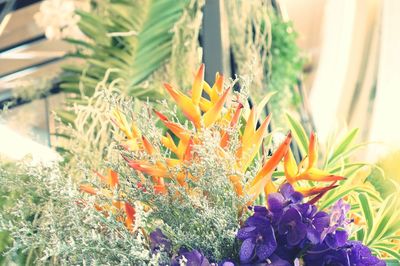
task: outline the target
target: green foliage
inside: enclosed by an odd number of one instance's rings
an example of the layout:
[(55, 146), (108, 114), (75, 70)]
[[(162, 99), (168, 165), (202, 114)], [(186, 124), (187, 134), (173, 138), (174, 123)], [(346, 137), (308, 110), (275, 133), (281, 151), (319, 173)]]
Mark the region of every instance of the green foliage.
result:
[[(352, 238), (361, 241), (382, 258), (386, 258), (395, 259), (389, 265), (398, 265), (396, 261), (400, 261), (400, 209), (400, 188), (394, 181), (392, 184), (392, 193), (383, 199), (375, 186), (384, 178), (382, 170), (379, 166), (362, 163), (351, 163), (349, 157), (361, 147), (367, 145), (356, 143), (358, 129), (354, 129), (347, 133), (343, 138), (333, 145), (328, 146), (326, 152), (327, 155), (323, 161), (324, 168), (330, 173), (346, 177), (346, 179), (337, 183), (338, 187), (329, 191), (319, 200), (318, 205), (320, 209), (326, 209), (340, 199), (344, 198), (351, 206), (350, 216), (355, 217), (361, 217), (360, 221), (354, 227)], [(299, 122), (289, 115), (287, 115), (287, 119), (294, 138), (299, 145), (303, 157), (307, 155), (302, 151), (308, 148), (308, 140), (305, 134), (305, 131)]]
[(287, 112), (286, 117), (289, 129), (291, 130), (292, 135), (298, 146), (302, 155), (302, 156), (306, 156), (308, 151), (309, 141), (307, 136), (305, 130), (299, 122), (289, 114)]
[(366, 194), (359, 194), (358, 199), (361, 206), (362, 212), (366, 222), (356, 233), (356, 239), (361, 241), (367, 245), (372, 250), (381, 256), (385, 255), (400, 261), (400, 213), (399, 209), (400, 205), (400, 189), (397, 187), (397, 191), (389, 196), (382, 202), (371, 201)]
[[(0, 228), (0, 265), (7, 265), (10, 261), (10, 257), (12, 257), (12, 260), (20, 264), (24, 264), (27, 260), (27, 252), (18, 251), (8, 256), (4, 256), (4, 252), (8, 251), (12, 246), (13, 242), (9, 231)], [(5, 215), (5, 211), (13, 205), (19, 195), (14, 191), (10, 190), (6, 187), (6, 183), (4, 182), (3, 178), (0, 178), (2, 181), (0, 184), (0, 213)], [(26, 179), (26, 175), (18, 171), (18, 167), (12, 163), (6, 163), (2, 162), (0, 165), (0, 177), (6, 175), (12, 178), (19, 179), (23, 180)], [(11, 217), (7, 217), (8, 220)]]
[(162, 69), (171, 55), (173, 47), (173, 26), (179, 21), (190, 0), (156, 0), (133, 1), (127, 0), (109, 0), (107, 1), (95, 1), (97, 7), (91, 13), (79, 11), (80, 18), (79, 27), (86, 36), (88, 40), (78, 40), (68, 39), (67, 41), (79, 48), (72, 56), (84, 60), (84, 64), (77, 64), (65, 67), (67, 74), (63, 78), (61, 86), (65, 91), (80, 95), (83, 91), (84, 95), (92, 95), (96, 85), (104, 76), (107, 70), (111, 69), (115, 70), (109, 77), (109, 81), (120, 79), (122, 90), (133, 97), (144, 99), (148, 97), (153, 100), (160, 96), (160, 88), (155, 84), (144, 82), (158, 70)]
[[(211, 129), (206, 129), (197, 136), (201, 144), (195, 146), (193, 151), (196, 155), (196, 160), (188, 162), (183, 167), (192, 177), (200, 177), (195, 181), (191, 180), (187, 175), (185, 179), (190, 188), (182, 187), (175, 178), (165, 180), (168, 184), (168, 194), (155, 194), (153, 188), (154, 184), (150, 177), (145, 179), (129, 167), (126, 162), (122, 161), (111, 164), (111, 168), (118, 171), (120, 186), (115, 194), (124, 196), (124, 198), (131, 202), (137, 201), (146, 206), (150, 206), (151, 210), (146, 216), (147, 232), (153, 231), (157, 226), (168, 236), (176, 249), (182, 246), (202, 251), (210, 261), (219, 261), (226, 258), (234, 258), (238, 255), (235, 236), (239, 226), (238, 215), (244, 203), (244, 199), (237, 196), (232, 187), (229, 177), (234, 159), (228, 156), (224, 158), (214, 152), (220, 141)], [(139, 151), (135, 152), (122, 152), (131, 159), (154, 161), (164, 157), (169, 157), (169, 152), (164, 150), (160, 144), (161, 132), (155, 122), (155, 117), (149, 115), (148, 108), (134, 114), (130, 109), (121, 109), (128, 117), (132, 117), (141, 133), (148, 138), (157, 150), (163, 151), (162, 155), (148, 156)], [(169, 170), (176, 176), (182, 169), (177, 167)], [(177, 117), (174, 111), (170, 110), (175, 120)], [(140, 187), (131, 185), (141, 183)], [(151, 193), (142, 193), (144, 189)]]
[(301, 97), (295, 89), (296, 84), (302, 73), (305, 60), (301, 55), (300, 50), (296, 43), (297, 35), (293, 27), (293, 23), (284, 21), (273, 11), (268, 14), (269, 15), (271, 27), (271, 36), (272, 40), (270, 49), (268, 54), (268, 58), (265, 68), (267, 80), (267, 89), (271, 92), (276, 92), (269, 105), (272, 112), (277, 115), (278, 126), (283, 126), (284, 122), (284, 112), (281, 111), (291, 109), (293, 106), (297, 106)]
[(400, 156), (400, 150), (396, 150), (390, 152), (384, 156), (380, 158), (377, 162), (379, 169), (375, 169), (371, 174), (369, 180), (375, 186), (382, 196), (384, 198), (396, 191), (396, 186), (400, 185), (400, 168), (399, 164)]
[(109, 213), (107, 217), (93, 208), (93, 201), (89, 198), (83, 199), (72, 180), (61, 173), (57, 165), (49, 167), (38, 167), (32, 168), (21, 165), (13, 166), (19, 169), (17, 174), (6, 171), (0, 171), (1, 187), (2, 195), (15, 195), (12, 204), (3, 207), (0, 217), (0, 231), (8, 231), (13, 242), (12, 246), (8, 247), (4, 256), (4, 261), (7, 266), (13, 263), (20, 265), (82, 265), (86, 264), (93, 265), (158, 265), (158, 258), (152, 256), (147, 249), (148, 241), (140, 232), (132, 233), (125, 229), (122, 223), (117, 221), (113, 213)]

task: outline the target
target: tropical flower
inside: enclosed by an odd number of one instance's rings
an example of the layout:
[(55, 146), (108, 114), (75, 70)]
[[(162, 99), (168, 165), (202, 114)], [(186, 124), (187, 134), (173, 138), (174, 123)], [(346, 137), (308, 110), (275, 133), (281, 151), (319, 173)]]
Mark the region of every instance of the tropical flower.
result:
[(211, 265), (207, 258), (199, 251), (197, 250), (193, 250), (189, 251), (189, 250), (185, 248), (181, 248), (178, 253), (171, 261), (171, 266), (178, 266), (182, 265), (193, 266), (209, 266)]
[(159, 228), (156, 229), (156, 230), (150, 233), (149, 238), (150, 236), (150, 242), (151, 250), (154, 254), (155, 253), (161, 250), (162, 251), (164, 251), (168, 253), (172, 250), (172, 244), (170, 240), (165, 236)]
[[(286, 156), (286, 173), (289, 183), (302, 179), (313, 179), (318, 172), (313, 166), (316, 160), (315, 141), (310, 142), (309, 166), (305, 173), (299, 174), (295, 170), (291, 156), (287, 156), (292, 136), (290, 132), (268, 160), (264, 160), (263, 164), (253, 178), (245, 182), (243, 178), (259, 151), (264, 138), (267, 132), (270, 116), (266, 117), (257, 129), (257, 125), (259, 118), (256, 107), (252, 109), (243, 126), (244, 130), (240, 131), (239, 122), (243, 105), (239, 103), (227, 105), (227, 100), (230, 93), (230, 88), (224, 88), (223, 77), (217, 73), (215, 83), (212, 87), (204, 81), (204, 65), (201, 65), (195, 77), (190, 97), (169, 84), (165, 84), (165, 88), (182, 112), (193, 125), (194, 129), (188, 129), (181, 124), (170, 120), (162, 112), (155, 111), (156, 115), (169, 130), (161, 139), (162, 145), (172, 153), (172, 157), (164, 158), (154, 146), (138, 129), (134, 122), (128, 123), (124, 114), (117, 110), (114, 111), (114, 122), (124, 134), (126, 139), (123, 144), (126, 149), (135, 152), (140, 151), (159, 159), (153, 160), (125, 157), (130, 167), (142, 174), (144, 179), (148, 175), (153, 181), (155, 190), (161, 193), (167, 193), (168, 183), (165, 179), (174, 179), (181, 185), (187, 187), (186, 179), (195, 180), (202, 177), (194, 177), (185, 169), (184, 165), (197, 160), (193, 150), (193, 145), (202, 145), (199, 134), (208, 129), (220, 135), (220, 146), (214, 151), (222, 157), (227, 156), (227, 149), (232, 137), (232, 130), (237, 132), (239, 136), (239, 145), (234, 155), (236, 159), (234, 167), (234, 172), (229, 178), (237, 195), (249, 198), (249, 205), (262, 193), (267, 195), (277, 191), (272, 179), (272, 175), (282, 159)], [(334, 185), (323, 188), (304, 192), (306, 196), (319, 194), (335, 187)], [(329, 177), (319, 177), (318, 180), (323, 181), (340, 180), (344, 178), (329, 175)], [(182, 169), (177, 172), (170, 169)], [(171, 135), (175, 135), (175, 140)]]
[(291, 184), (294, 184), (299, 181), (304, 180), (322, 182), (334, 182), (330, 185), (325, 187), (310, 187), (312, 188), (299, 187), (298, 189), (304, 196), (308, 196), (317, 195), (313, 202), (317, 201), (324, 194), (329, 190), (335, 187), (336, 182), (344, 179), (344, 177), (331, 174), (328, 172), (321, 170), (316, 167), (318, 160), (317, 138), (314, 132), (312, 132), (310, 138), (307, 156), (298, 166), (291, 150), (289, 149), (284, 158), (284, 170), (287, 181)]
[(117, 219), (124, 220), (126, 226), (129, 230), (133, 231), (134, 228), (135, 210), (129, 202), (120, 200), (114, 200), (112, 195), (112, 191), (117, 187), (119, 182), (117, 173), (111, 169), (108, 169), (106, 177), (97, 172), (96, 173), (100, 180), (106, 186), (103, 188), (96, 188), (89, 184), (80, 184), (80, 191), (88, 193), (92, 195), (97, 195), (107, 199), (111, 201), (111, 205), (109, 204), (101, 205), (95, 202), (95, 208), (100, 211), (104, 212), (105, 215), (108, 215), (108, 211), (114, 212), (118, 211), (122, 211), (124, 213), (125, 219), (121, 216)]
[(261, 206), (255, 206), (253, 215), (248, 218), (236, 237), (241, 240), (240, 259), (242, 264), (256, 265), (292, 265), (297, 261), (302, 260), (308, 265), (386, 265), (382, 261), (372, 255), (370, 250), (359, 242), (349, 241), (347, 232), (342, 229), (347, 223), (346, 215), (348, 208), (342, 200), (335, 204), (330, 215), (324, 212), (317, 210), (316, 206), (308, 203), (302, 203), (303, 196), (294, 190), (290, 184), (286, 183), (280, 187), (279, 192), (270, 194), (268, 198), (268, 209)]
[(265, 261), (269, 257), (270, 257), (277, 247), (277, 243), (275, 237), (273, 228), (268, 217), (268, 212), (265, 207), (255, 206), (254, 209), (254, 215), (247, 219), (244, 226), (238, 231), (237, 236), (238, 239), (243, 241), (240, 251), (240, 259), (242, 263), (249, 263), (255, 260), (260, 261)]
[(363, 245), (360, 241), (348, 241), (340, 247), (336, 248), (331, 248), (324, 243), (311, 249), (307, 252), (303, 258), (307, 266), (308, 265), (326, 265), (363, 266), (383, 266), (387, 264), (385, 262), (372, 255), (372, 254), (368, 247)]

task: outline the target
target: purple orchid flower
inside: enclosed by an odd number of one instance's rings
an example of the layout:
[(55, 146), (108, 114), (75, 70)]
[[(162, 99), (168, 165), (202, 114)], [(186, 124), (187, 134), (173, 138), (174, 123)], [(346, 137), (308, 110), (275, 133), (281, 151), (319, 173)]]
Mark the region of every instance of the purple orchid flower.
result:
[(201, 252), (197, 250), (193, 250), (189, 251), (189, 250), (185, 248), (181, 248), (178, 253), (178, 255), (172, 258), (171, 262), (171, 266), (178, 266), (182, 264), (179, 262), (185, 261), (186, 265), (189, 266), (209, 266), (211, 265), (208, 260)]
[(238, 231), (237, 238), (243, 241), (241, 246), (240, 253), (240, 261), (243, 263), (248, 263), (254, 261), (263, 261), (267, 259), (275, 250), (277, 246), (274, 231), (269, 219), (268, 214), (268, 210), (264, 207), (257, 206), (253, 209), (255, 211), (253, 216), (249, 217), (245, 223), (245, 226)]
[(156, 229), (156, 230), (150, 233), (150, 245), (152, 253), (154, 253), (161, 250), (164, 251), (165, 251), (168, 253), (171, 251), (172, 247), (171, 241), (165, 236), (159, 228)]

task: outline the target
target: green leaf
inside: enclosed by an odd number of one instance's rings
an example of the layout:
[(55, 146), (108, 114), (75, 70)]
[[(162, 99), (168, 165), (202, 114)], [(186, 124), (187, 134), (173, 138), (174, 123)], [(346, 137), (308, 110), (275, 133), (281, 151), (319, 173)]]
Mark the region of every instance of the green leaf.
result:
[(308, 151), (309, 141), (304, 129), (299, 122), (294, 119), (294, 118), (287, 113), (286, 112), (286, 117), (289, 124), (289, 127), (291, 131), (293, 136), (297, 143), (299, 147), (300, 151), (303, 156), (307, 155)]
[(395, 260), (391, 259), (389, 260), (385, 260), (386, 264), (386, 266), (400, 266), (400, 262), (399, 260)]
[(366, 194), (367, 193), (360, 193), (359, 192), (358, 197), (361, 207), (363, 215), (367, 223), (367, 229), (370, 230), (372, 229), (373, 225), (373, 218), (374, 220), (373, 214), (369, 200)]
[(393, 198), (393, 195), (392, 195), (385, 199), (385, 201), (379, 206), (379, 210), (375, 217), (376, 217), (373, 228), (369, 231), (368, 237), (367, 240), (367, 244), (369, 245), (380, 239), (380, 238), (386, 231), (389, 227), (390, 225), (390, 221), (393, 216), (393, 208), (397, 206), (395, 206), (396, 202)]
[(361, 229), (357, 231), (356, 234), (356, 239), (359, 241), (363, 241), (365, 236), (365, 233), (363, 229)]
[(373, 248), (384, 252), (385, 252), (397, 260), (400, 261), (400, 253), (393, 250), (389, 248), (387, 248), (383, 246), (377, 246)]
[(75, 119), (76, 118), (74, 113), (72, 112), (61, 110), (60, 110), (56, 112), (56, 115), (61, 119), (63, 123), (67, 124), (74, 125)]
[(332, 156), (329, 158), (328, 163), (329, 164), (333, 161), (337, 160), (343, 153), (347, 151), (347, 150), (350, 146), (356, 137), (357, 137), (359, 129), (353, 129), (353, 130), (349, 132), (337, 146), (334, 150)]
[(276, 94), (276, 92), (271, 92), (267, 94), (264, 97), (257, 106), (257, 113), (259, 114), (263, 113), (263, 111), (266, 105), (274, 94)]

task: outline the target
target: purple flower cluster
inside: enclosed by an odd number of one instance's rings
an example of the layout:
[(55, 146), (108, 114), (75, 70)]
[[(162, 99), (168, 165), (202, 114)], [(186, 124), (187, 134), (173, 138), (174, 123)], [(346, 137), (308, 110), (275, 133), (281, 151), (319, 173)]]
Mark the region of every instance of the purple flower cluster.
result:
[[(193, 250), (189, 251), (188, 249), (184, 248), (180, 248), (177, 254), (173, 255), (170, 262), (165, 265), (177, 266), (181, 265), (184, 260), (187, 266), (209, 266), (211, 265), (206, 257), (202, 253), (197, 250)], [(154, 254), (158, 252), (164, 252), (171, 256), (172, 248), (172, 244), (170, 240), (165, 236), (158, 227), (156, 230), (150, 233), (150, 244), (151, 252)], [(223, 266), (228, 266), (227, 264)]]
[(371, 266), (385, 265), (385, 263), (372, 255), (367, 247), (356, 241), (349, 241), (347, 232), (343, 228), (348, 222), (345, 216), (350, 207), (341, 200), (333, 206), (331, 215), (317, 210), (316, 206), (306, 203), (302, 203), (303, 198), (301, 194), (295, 191), (290, 184), (285, 184), (280, 187), (280, 192), (271, 194), (268, 199), (268, 208), (260, 206), (253, 206), (254, 214), (246, 220), (244, 225), (237, 234), (237, 238), (242, 241), (240, 252), (240, 259), (241, 265), (269, 265), (290, 266), (301, 260), (307, 265), (362, 265)]
[[(270, 194), (267, 201), (269, 207), (255, 206), (251, 208), (254, 212), (245, 222), (244, 226), (237, 232), (237, 238), (242, 242), (239, 254), (240, 265), (268, 265), (277, 266), (308, 265), (361, 266), (384, 266), (385, 262), (372, 255), (368, 247), (357, 241), (348, 240), (348, 235), (344, 228), (350, 221), (345, 217), (350, 207), (340, 199), (331, 209), (331, 214), (317, 210), (316, 206), (302, 202), (303, 198), (302, 194), (295, 191), (290, 184), (283, 184), (280, 189), (279, 193)], [(218, 263), (210, 263), (201, 251), (182, 248), (176, 253), (172, 254), (172, 242), (158, 228), (150, 234), (150, 248), (153, 253), (164, 252), (168, 254), (169, 259), (166, 265), (178, 266), (184, 261), (186, 265), (201, 266), (233, 266), (237, 264), (229, 260)]]

